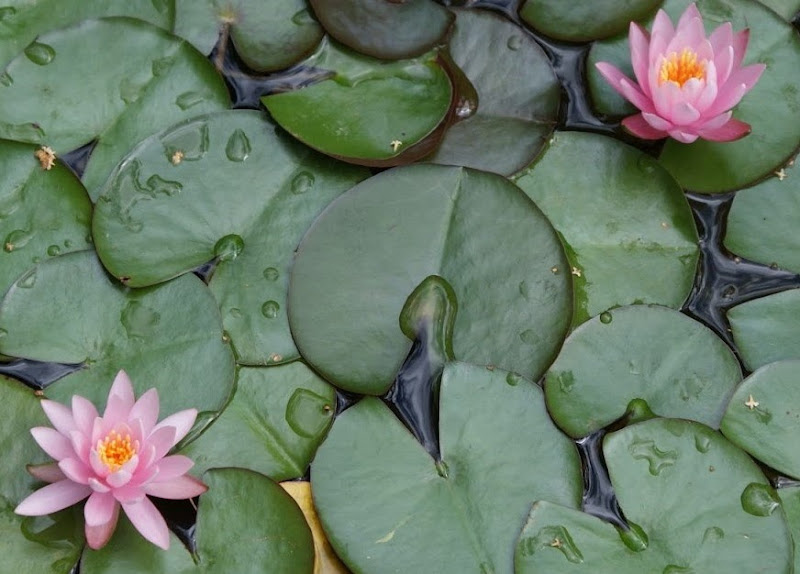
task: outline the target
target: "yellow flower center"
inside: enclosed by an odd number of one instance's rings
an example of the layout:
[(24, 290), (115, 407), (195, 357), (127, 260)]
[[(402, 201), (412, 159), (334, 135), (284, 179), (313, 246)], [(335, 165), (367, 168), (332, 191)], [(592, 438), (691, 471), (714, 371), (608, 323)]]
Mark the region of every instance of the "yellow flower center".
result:
[(698, 61), (697, 53), (689, 48), (684, 48), (679, 54), (675, 52), (670, 53), (664, 60), (659, 71), (659, 86), (665, 82), (673, 82), (681, 88), (690, 78), (704, 79), (706, 71), (706, 60)]
[(121, 435), (116, 430), (112, 430), (104, 439), (98, 440), (96, 449), (99, 456), (100, 460), (110, 471), (114, 472), (127, 462), (137, 453), (139, 445), (138, 441), (132, 441), (130, 434)]

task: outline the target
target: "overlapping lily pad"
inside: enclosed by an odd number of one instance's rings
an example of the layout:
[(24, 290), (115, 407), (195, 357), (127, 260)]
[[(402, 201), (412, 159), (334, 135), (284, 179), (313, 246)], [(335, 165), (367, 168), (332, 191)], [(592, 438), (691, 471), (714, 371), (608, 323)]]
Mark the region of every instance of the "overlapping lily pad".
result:
[(800, 540), (800, 486), (795, 485), (778, 489), (777, 492), (782, 504), (790, 530), (795, 541), (794, 564), (795, 572), (800, 572), (800, 548), (798, 548), (798, 540)]
[(430, 136), (445, 117), (450, 107), (452, 92), (451, 84), (434, 51), (412, 59), (389, 62), (357, 54), (326, 39), (314, 56), (304, 62), (305, 66), (331, 71), (331, 78), (298, 90), (266, 96), (262, 101), (279, 124), (300, 141), (324, 153), (366, 165), (391, 165), (410, 161), (408, 153), (421, 157), (434, 148), (436, 141), (424, 142), (421, 152), (415, 152), (415, 146)]
[(480, 364), (492, 364), (537, 379), (553, 359), (570, 323), (571, 293), (565, 255), (550, 224), (532, 202), (518, 188), (500, 176), (463, 168), (430, 165), (415, 165), (384, 172), (355, 187), (337, 199), (309, 231), (298, 249), (289, 289), (289, 318), (297, 345), (304, 358), (328, 380), (345, 389), (379, 395), (387, 390), (411, 345), (399, 326), (399, 318), (409, 295), (429, 275), (439, 275), (453, 287), (458, 307), (453, 334), (453, 348), (457, 359)]
[(381, 0), (309, 0), (317, 17), (327, 31), (340, 42), (361, 53), (379, 58), (390, 59), (400, 59), (418, 56), (429, 50), (444, 37), (453, 21), (453, 15), (444, 7), (431, 0), (404, 0), (400, 2)]
[(50, 145), (57, 153), (63, 153), (98, 139), (83, 178), (92, 196), (97, 197), (93, 190), (103, 182), (112, 168), (134, 144), (165, 126), (196, 114), (224, 108), (229, 105), (229, 96), (223, 80), (208, 61), (189, 44), (143, 21), (121, 18), (111, 18), (86, 22), (43, 35), (7, 66), (0, 87), (0, 137)]
[(762, 4), (766, 5), (777, 13), (786, 20), (790, 21), (800, 13), (800, 0), (760, 0)]
[(399, 565), (407, 572), (478, 572), (511, 573), (515, 540), (532, 500), (542, 499), (577, 508), (583, 488), (575, 446), (555, 429), (546, 412), (539, 388), (528, 381), (505, 372), (452, 362), (445, 369), (441, 384), (439, 423), (442, 460), (436, 463), (379, 399), (366, 398), (340, 415), (312, 465), (312, 483), (319, 516), (337, 553), (354, 572), (395, 572)]
[(288, 67), (309, 54), (322, 39), (324, 32), (311, 14), (306, 0), (273, 0), (267, 5), (258, 0), (176, 0), (174, 33), (188, 40), (204, 54), (209, 54), (221, 35), (225, 40), (229, 35), (236, 49), (236, 53), (252, 70), (264, 73)]
[(336, 401), (333, 389), (299, 361), (292, 364), (270, 368), (243, 368), (239, 370), (235, 395), (220, 416), (201, 436), (181, 452), (196, 461), (195, 472), (201, 472), (212, 467), (235, 467), (246, 468), (262, 473), (277, 481), (303, 477), (318, 446), (326, 434), (333, 420), (333, 414)]
[[(588, 133), (567, 132), (555, 134), (549, 147), (535, 164), (516, 179), (516, 183), (532, 198), (554, 225), (566, 247), (575, 286), (575, 325), (611, 307), (636, 303), (654, 303), (678, 308), (683, 303), (692, 286), (698, 254), (696, 231), (690, 209), (679, 187), (670, 175), (646, 154), (610, 138)], [(575, 166), (592, 166), (584, 170)]]
[(575, 330), (567, 339), (557, 359), (547, 373), (544, 387), (551, 416), (562, 429), (573, 437), (581, 437), (606, 426), (623, 416), (632, 400), (639, 399), (646, 401), (650, 409), (660, 416), (693, 419), (717, 428), (734, 388), (741, 381), (741, 372), (736, 358), (724, 342), (710, 329), (678, 312), (658, 306), (631, 306), (606, 311)]
[(733, 307), (727, 313), (735, 343), (748, 370), (753, 371), (766, 364), (785, 359), (800, 358), (800, 290), (795, 289), (756, 299)]
[(228, 111), (198, 117), (173, 127), (142, 142), (113, 173), (100, 192), (92, 227), (98, 252), (107, 270), (130, 286), (152, 285), (193, 269), (216, 258), (219, 263), (209, 284), (219, 303), (226, 331), (230, 334), (241, 364), (273, 364), (298, 358), (286, 316), (286, 292), (292, 255), (305, 230), (330, 201), (369, 175), (366, 169), (340, 164), (283, 136), (262, 114), (254, 111)]
[(643, 19), (653, 15), (663, 0), (629, 0), (622, 2), (618, 0), (595, 0), (591, 2), (565, 2), (561, 0), (526, 0), (520, 10), (520, 15), (523, 20), (536, 30), (550, 37), (568, 41), (579, 42), (604, 38), (627, 30), (630, 21)]
[[(751, 34), (744, 64), (762, 62), (768, 65), (760, 80), (735, 109), (734, 117), (751, 125), (753, 133), (737, 142), (717, 143), (701, 140), (689, 145), (672, 140), (667, 141), (660, 158), (661, 163), (672, 173), (684, 188), (705, 193), (724, 192), (748, 186), (780, 167), (795, 153), (800, 143), (800, 122), (785, 121), (800, 114), (800, 76), (796, 72), (800, 64), (800, 37), (791, 25), (765, 6), (750, 0), (699, 0), (696, 5), (704, 17), (707, 33), (724, 22), (732, 22), (734, 29), (749, 28)], [(608, 61), (629, 72), (631, 63), (626, 34), (611, 40), (595, 43), (587, 62), (587, 73), (594, 103), (600, 112), (610, 114), (626, 113), (630, 108), (620, 107), (622, 97), (602, 86), (604, 81), (594, 67), (596, 61)], [(675, 23), (691, 0), (666, 0), (663, 7)]]
[(604, 443), (604, 454), (619, 502), (628, 520), (639, 527), (625, 534), (598, 518), (547, 502), (536, 503), (521, 536), (516, 555), (516, 574), (547, 572), (563, 574), (590, 572), (594, 574), (686, 573), (727, 574), (733, 572), (764, 572), (788, 574), (793, 571), (793, 542), (777, 497), (754, 462), (717, 433), (699, 423), (681, 420), (655, 419), (628, 427), (608, 436)]
[(547, 56), (534, 40), (515, 25), (490, 12), (456, 9), (457, 21), (449, 45), (452, 58), (465, 74), (477, 91), (478, 102), (477, 110), (457, 109), (456, 114), (466, 116), (448, 128), (441, 145), (430, 160), (437, 163), (466, 166), (510, 176), (524, 167), (539, 153), (552, 132), (558, 117), (560, 88)]
[(230, 346), (223, 341), (222, 326), (213, 296), (199, 279), (190, 275), (151, 289), (133, 291), (118, 284), (108, 277), (92, 251), (67, 254), (42, 262), (15, 282), (0, 304), (0, 353), (42, 361), (83, 364), (83, 368), (58, 381), (46, 390), (48, 397), (64, 402), (79, 393), (100, 407), (104, 404), (112, 381), (118, 370), (125, 369), (132, 379), (137, 395), (152, 387), (159, 389), (162, 412), (169, 413), (192, 407), (202, 411), (219, 411), (232, 390), (234, 362)]
[(9, 141), (0, 141), (0, 227), (0, 249), (0, 297), (14, 281), (37, 262), (59, 254), (88, 248), (91, 203), (85, 189), (69, 169), (58, 162), (48, 171), (44, 170), (34, 155), (37, 146)]

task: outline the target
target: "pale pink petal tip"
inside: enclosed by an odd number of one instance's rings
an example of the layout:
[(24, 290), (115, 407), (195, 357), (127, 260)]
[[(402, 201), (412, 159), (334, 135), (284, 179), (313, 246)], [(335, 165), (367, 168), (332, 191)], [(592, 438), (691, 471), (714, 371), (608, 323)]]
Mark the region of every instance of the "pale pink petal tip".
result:
[(652, 140), (663, 139), (669, 135), (665, 132), (654, 128), (643, 118), (642, 114), (635, 114), (637, 115), (630, 116), (622, 120), (622, 124), (624, 128), (634, 135), (642, 139)]
[(710, 141), (721, 142), (731, 142), (742, 138), (749, 134), (751, 130), (751, 125), (731, 117), (728, 122), (721, 126), (710, 130), (700, 130), (700, 136)]
[(119, 396), (127, 404), (128, 408), (132, 407), (135, 401), (134, 393), (131, 380), (124, 370), (120, 370), (116, 375), (109, 393), (109, 399), (112, 395)]
[(91, 493), (91, 489), (87, 486), (75, 483), (66, 479), (48, 485), (34, 492), (21, 502), (15, 509), (15, 513), (28, 516), (40, 516), (53, 513), (68, 507), (84, 499)]
[(84, 508), (85, 524), (85, 535), (87, 540), (87, 544), (93, 549), (98, 549), (102, 547), (107, 543), (114, 531), (118, 520), (119, 512), (119, 505), (112, 495), (105, 494), (93, 493), (89, 498)]
[(35, 465), (27, 465), (26, 468), (29, 474), (38, 480), (49, 483), (52, 483), (67, 479), (66, 477), (59, 467), (57, 462)]
[(159, 512), (149, 499), (145, 497), (140, 502), (122, 503), (123, 509), (131, 522), (144, 538), (163, 549), (168, 550), (170, 541), (169, 532), (166, 523)]

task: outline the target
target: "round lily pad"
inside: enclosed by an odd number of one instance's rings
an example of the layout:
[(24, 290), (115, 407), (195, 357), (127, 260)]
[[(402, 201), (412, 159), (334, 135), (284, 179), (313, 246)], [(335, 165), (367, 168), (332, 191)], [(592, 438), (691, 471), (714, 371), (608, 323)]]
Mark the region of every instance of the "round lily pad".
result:
[(766, 364), (785, 359), (800, 358), (800, 290), (790, 290), (749, 301), (731, 308), (727, 313), (735, 343), (748, 370), (753, 371)]
[[(795, 153), (800, 143), (800, 122), (787, 122), (785, 118), (796, 117), (800, 111), (800, 77), (796, 72), (800, 64), (800, 37), (791, 25), (771, 10), (753, 0), (705, 0), (697, 3), (708, 33), (725, 22), (731, 22), (735, 30), (749, 28), (749, 42), (743, 65), (761, 62), (768, 66), (759, 81), (734, 109), (734, 117), (751, 125), (752, 133), (736, 142), (718, 143), (700, 140), (688, 145), (668, 139), (659, 160), (676, 178), (684, 188), (703, 193), (726, 192), (751, 185), (780, 167)], [(627, 34), (593, 44), (587, 63), (587, 73), (593, 101), (599, 112), (609, 114), (629, 113), (630, 108), (621, 107), (622, 97), (602, 85), (604, 81), (594, 66), (594, 62), (607, 61), (617, 66), (624, 72), (631, 72)], [(663, 7), (675, 23), (691, 0), (665, 0)]]
[(325, 436), (332, 422), (336, 401), (333, 388), (299, 361), (291, 364), (268, 368), (243, 368), (239, 370), (235, 394), (217, 420), (181, 452), (195, 461), (194, 472), (198, 473), (212, 467), (237, 467), (246, 468), (265, 474), (275, 481), (303, 477), (318, 446)]
[(800, 371), (800, 360), (787, 360), (768, 364), (758, 369), (739, 386), (730, 401), (720, 426), (721, 430), (729, 440), (760, 461), (789, 476), (800, 478), (800, 453), (796, 447), (797, 436), (800, 431), (800, 391), (797, 385), (797, 376)]
[(764, 572), (787, 574), (793, 572), (792, 539), (776, 494), (753, 461), (719, 434), (699, 423), (681, 420), (655, 419), (630, 426), (605, 438), (604, 453), (617, 497), (628, 520), (637, 526), (625, 533), (595, 517), (545, 501), (536, 504), (522, 533), (516, 553), (516, 573), (521, 574), (552, 572), (566, 574), (590, 572), (598, 574), (683, 573), (725, 574), (733, 572)]
[(800, 172), (793, 164), (778, 170), (776, 175), (753, 187), (737, 192), (727, 219), (726, 233), (724, 242), (727, 248), (741, 257), (771, 265), (775, 264), (785, 269), (800, 273), (800, 239), (795, 232), (797, 225), (797, 210), (800, 203)]
[(766, 5), (777, 13), (783, 18), (788, 21), (792, 21), (800, 12), (800, 0), (760, 0), (762, 4)]
[(520, 10), (520, 17), (537, 31), (553, 38), (575, 42), (581, 42), (603, 38), (625, 31), (632, 20), (639, 20), (652, 15), (664, 0), (627, 0), (623, 2), (616, 0), (595, 0), (591, 2), (565, 2), (561, 0), (526, 0)]
[(229, 107), (229, 95), (224, 82), (208, 60), (187, 43), (146, 22), (124, 18), (110, 18), (105, 20), (85, 21), (72, 27), (45, 34), (9, 64), (4, 72), (6, 80), (0, 83), (0, 137), (48, 145), (58, 153), (64, 153), (96, 139), (96, 143), (82, 180), (95, 198), (94, 190), (105, 180), (112, 168), (133, 145), (161, 128), (196, 114)]
[(405, 160), (396, 158), (433, 133), (445, 117), (451, 105), (452, 88), (449, 78), (439, 63), (437, 53), (433, 51), (413, 59), (389, 62), (357, 54), (326, 39), (314, 56), (304, 62), (304, 66), (332, 71), (331, 78), (297, 90), (262, 97), (262, 101), (277, 123), (302, 142), (324, 153), (366, 165), (393, 165)]
[(254, 71), (263, 73), (287, 68), (312, 52), (322, 38), (324, 33), (318, 22), (312, 16), (306, 0), (271, 0), (268, 6), (258, 0), (176, 0), (174, 33), (188, 40), (204, 54), (209, 54), (221, 35), (225, 38), (229, 35), (233, 41), (238, 56)]
[(336, 162), (278, 133), (261, 112), (238, 110), (200, 116), (170, 128), (143, 141), (115, 170), (100, 192), (92, 224), (99, 257), (110, 272), (129, 286), (148, 286), (186, 272), (216, 258), (218, 263), (209, 285), (221, 308), (225, 330), (230, 334), (241, 364), (272, 364), (296, 359), (298, 355), (290, 334), (286, 311), (286, 291), (293, 252), (306, 229), (331, 200), (369, 175), (367, 170)]
[(378, 398), (366, 398), (340, 415), (312, 464), (312, 485), (319, 515), (331, 542), (342, 560), (355, 572), (394, 573), (400, 565), (406, 572), (511, 572), (514, 543), (532, 500), (543, 499), (573, 507), (578, 507), (583, 489), (576, 447), (554, 427), (546, 412), (539, 387), (506, 372), (453, 362), (445, 367), (441, 383), (439, 422), (442, 461), (435, 462)]
[(40, 263), (13, 284), (0, 305), (0, 352), (10, 356), (64, 363), (83, 363), (83, 368), (54, 383), (46, 392), (48, 397), (65, 403), (74, 394), (82, 395), (99, 407), (104, 405), (115, 374), (122, 368), (130, 375), (138, 396), (151, 387), (159, 389), (161, 412), (166, 414), (192, 407), (201, 411), (219, 411), (232, 391), (234, 362), (230, 346), (223, 341), (222, 325), (213, 296), (198, 277), (188, 275), (154, 288), (132, 291), (109, 279), (93, 252), (85, 251), (63, 255)]
[[(692, 288), (698, 255), (697, 234), (690, 209), (680, 188), (671, 176), (648, 155), (611, 138), (590, 133), (566, 132), (555, 134), (547, 150), (535, 164), (516, 179), (516, 184), (532, 198), (554, 225), (566, 247), (575, 286), (575, 311), (574, 324), (578, 324), (611, 307), (636, 303), (653, 303), (679, 308)], [(590, 165), (592, 169), (575, 169), (579, 165)]]
[(0, 262), (0, 297), (19, 276), (40, 261), (60, 254), (87, 248), (90, 238), (91, 203), (84, 187), (69, 169), (57, 161), (50, 170), (43, 169), (34, 154), (39, 149), (32, 145), (8, 141), (0, 141), (0, 171), (3, 175), (0, 185), (0, 233)]
[(456, 9), (457, 18), (453, 34), (449, 42), (451, 57), (476, 89), (479, 103), (474, 115), (461, 119), (448, 128), (442, 143), (430, 160), (436, 163), (466, 166), (506, 175), (517, 172), (529, 163), (541, 150), (553, 130), (558, 119), (560, 88), (547, 56), (534, 40), (515, 25), (490, 12)]
[(336, 40), (361, 53), (374, 57), (393, 60), (418, 56), (429, 50), (442, 40), (453, 20), (452, 13), (432, 0), (404, 0), (400, 2), (381, 0), (309, 0), (315, 14), (324, 27)]
[(632, 400), (639, 399), (646, 401), (651, 410), (659, 416), (693, 419), (717, 428), (732, 391), (741, 379), (741, 371), (736, 358), (727, 345), (712, 331), (700, 323), (676, 311), (662, 307), (637, 305), (606, 311), (576, 329), (566, 340), (559, 356), (547, 373), (544, 386), (549, 410), (556, 423), (572, 437), (582, 437), (606, 426), (623, 416)]
[(795, 572), (800, 572), (800, 549), (797, 545), (797, 540), (800, 540), (800, 486), (796, 485), (777, 489), (777, 492), (782, 504), (790, 530), (795, 541), (794, 564)]
[(554, 231), (539, 209), (515, 186), (500, 176), (463, 168), (434, 165), (414, 165), (387, 171), (363, 182), (338, 198), (309, 230), (298, 249), (289, 288), (289, 319), (300, 354), (324, 377), (343, 389), (378, 395), (386, 392), (412, 344), (400, 329), (399, 318), (408, 297), (427, 276), (439, 275), (453, 287), (458, 309), (453, 332), (453, 349), (458, 360), (498, 366), (537, 379), (552, 361), (568, 329), (572, 301), (565, 256)]

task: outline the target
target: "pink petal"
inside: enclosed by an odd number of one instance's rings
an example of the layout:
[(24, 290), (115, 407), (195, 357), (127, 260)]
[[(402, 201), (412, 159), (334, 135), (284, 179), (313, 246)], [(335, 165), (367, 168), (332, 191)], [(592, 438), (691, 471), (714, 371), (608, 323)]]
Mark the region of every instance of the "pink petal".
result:
[(629, 28), (629, 40), (633, 70), (639, 86), (646, 97), (650, 99), (650, 93), (648, 81), (649, 47), (650, 40), (648, 32), (635, 22), (631, 22)]
[(110, 473), (109, 469), (100, 459), (99, 455), (95, 449), (92, 449), (90, 452), (89, 459), (90, 465), (96, 476), (100, 478), (105, 479)]
[(144, 491), (149, 495), (160, 498), (177, 500), (191, 498), (206, 492), (207, 486), (197, 479), (189, 475), (183, 475), (171, 479), (167, 481), (149, 483), (143, 487)]
[(629, 78), (617, 68), (613, 65), (607, 62), (597, 62), (595, 66), (608, 83), (613, 88), (621, 95), (627, 98), (621, 86), (622, 81), (625, 80), (629, 83), (633, 83)]
[(194, 465), (193, 461), (187, 457), (182, 455), (173, 455), (163, 458), (158, 464), (158, 482), (169, 480), (184, 474), (190, 470)]
[(98, 412), (93, 404), (82, 396), (74, 395), (71, 402), (72, 408), (72, 413), (77, 429), (86, 436), (90, 436), (93, 427), (94, 421), (98, 416)]
[(112, 495), (94, 492), (89, 497), (85, 505), (84, 510), (85, 521), (87, 525), (96, 526), (107, 523), (114, 516), (114, 511), (118, 504)]
[(675, 129), (668, 132), (670, 137), (682, 143), (688, 144), (694, 142), (699, 137), (697, 134), (691, 133), (679, 129)]
[(114, 531), (119, 518), (119, 505), (115, 502), (111, 516), (108, 521), (98, 525), (92, 526), (87, 522), (85, 526), (85, 536), (89, 547), (96, 550), (102, 548), (107, 543)]
[(89, 486), (94, 492), (103, 493), (111, 492), (111, 488), (100, 481), (94, 477), (90, 477), (88, 481)]
[(757, 82), (766, 68), (766, 64), (760, 63), (740, 68), (733, 71), (727, 83), (740, 84), (744, 84), (748, 92)]
[(652, 127), (643, 119), (642, 114), (635, 114), (637, 115), (630, 116), (622, 120), (622, 125), (634, 135), (640, 138), (649, 140), (667, 138), (667, 133), (657, 130)]
[(732, 117), (727, 123), (720, 127), (713, 129), (700, 129), (699, 136), (710, 141), (723, 142), (733, 141), (741, 138), (747, 135), (751, 130), (751, 126)]
[(123, 509), (133, 525), (140, 532), (144, 538), (163, 549), (168, 550), (170, 541), (169, 532), (166, 523), (161, 515), (149, 499), (145, 497), (140, 502), (128, 503), (122, 503)]
[(134, 503), (139, 502), (145, 499), (145, 494), (142, 488), (128, 484), (113, 491), (114, 498), (121, 503)]
[(686, 48), (697, 51), (701, 43), (706, 39), (704, 28), (701, 17), (690, 18), (687, 23), (682, 26), (679, 24), (674, 37), (669, 43), (664, 52), (665, 54), (680, 53)]
[(686, 102), (680, 102), (674, 107), (671, 120), (677, 127), (686, 126), (695, 122), (700, 118), (700, 112), (697, 110), (690, 104)]
[[(702, 114), (707, 110), (717, 97), (718, 91), (717, 74), (714, 62), (708, 62), (706, 69), (706, 77), (704, 85), (698, 96), (694, 99), (694, 105)], [(692, 78), (687, 84), (695, 80)]]
[(27, 465), (26, 469), (35, 479), (45, 482), (52, 483), (67, 479), (66, 478), (56, 462), (37, 465)]
[(175, 443), (175, 427), (170, 426), (159, 428), (157, 427), (150, 435), (147, 440), (147, 444), (155, 449), (153, 456), (154, 460), (157, 461), (165, 456), (166, 454)]
[(715, 55), (717, 56), (725, 49), (732, 46), (733, 40), (732, 22), (725, 22), (719, 26), (710, 34), (709, 39), (710, 42)]
[(140, 452), (141, 468), (150, 468), (156, 460), (156, 449), (152, 444), (148, 443)]
[(680, 87), (676, 84), (672, 82), (665, 82), (653, 90), (653, 100), (656, 113), (663, 118), (669, 121), (673, 121), (672, 117), (674, 108), (679, 102), (683, 101), (683, 96)]
[(175, 431), (175, 435), (173, 445), (181, 441), (188, 433), (194, 425), (197, 415), (197, 410), (192, 408), (181, 411), (167, 417), (160, 422), (153, 430), (168, 427), (174, 427)]
[(690, 104), (696, 108), (695, 103), (699, 98), (706, 86), (706, 81), (696, 78), (691, 78), (685, 82), (681, 88), (681, 90), (683, 101)]
[(54, 401), (43, 399), (40, 403), (46, 415), (57, 431), (64, 435), (68, 435), (70, 431), (77, 429), (70, 409), (63, 405)]
[(143, 430), (145, 436), (150, 433), (157, 421), (159, 412), (159, 398), (156, 388), (151, 388), (140, 397), (131, 409), (129, 416), (130, 419), (141, 419)]
[(702, 62), (704, 60), (708, 62), (713, 61), (714, 56), (714, 52), (712, 47), (710, 43), (707, 39), (703, 38), (699, 43), (696, 48), (696, 52), (698, 61)]
[(714, 65), (717, 69), (717, 81), (719, 85), (723, 85), (728, 80), (733, 69), (734, 52), (732, 46), (727, 46), (716, 53)]
[(91, 489), (85, 485), (77, 484), (69, 480), (63, 480), (48, 485), (34, 492), (21, 502), (15, 509), (15, 513), (28, 516), (39, 516), (49, 514), (66, 508), (84, 499), (91, 493)]
[(70, 439), (73, 451), (81, 461), (89, 464), (89, 453), (91, 446), (87, 435), (85, 435), (79, 431), (72, 431), (70, 434)]
[(698, 132), (701, 130), (714, 130), (722, 126), (728, 122), (732, 115), (732, 111), (730, 110), (706, 120), (697, 123), (695, 127)]
[(127, 484), (131, 479), (139, 463), (138, 456), (134, 455), (117, 470), (106, 477), (106, 482), (114, 488), (118, 488)]
[[(655, 17), (654, 22), (652, 27), (651, 38), (657, 35), (663, 36), (666, 40), (665, 44), (676, 34), (671, 20), (663, 9), (659, 9)], [(657, 53), (662, 54), (664, 50), (661, 50)], [(652, 47), (652, 41), (651, 43), (651, 49)]]
[(107, 433), (111, 428), (106, 429), (102, 417), (97, 417), (94, 421), (92, 426), (91, 437), (90, 443), (94, 445), (100, 440), (105, 437)]
[(665, 132), (674, 128), (675, 126), (670, 122), (666, 120), (655, 114), (643, 113), (642, 116), (645, 121), (652, 127), (657, 130)]
[(626, 99), (627, 99), (642, 111), (651, 112), (655, 111), (652, 101), (648, 98), (633, 84), (626, 78), (623, 78), (620, 82), (620, 90)]
[(84, 485), (88, 485), (89, 480), (92, 476), (89, 469), (84, 463), (72, 458), (65, 458), (58, 463), (61, 470), (68, 479), (76, 483)]
[(677, 26), (676, 33), (680, 33), (682, 29), (685, 29), (691, 25), (693, 20), (698, 19), (702, 20), (702, 16), (697, 8), (694, 2), (687, 7), (680, 17)]
[(109, 393), (107, 404), (103, 417), (105, 422), (127, 420), (129, 411), (133, 406), (135, 401), (135, 397), (130, 379), (124, 370), (120, 370), (116, 376)]
[(737, 105), (747, 91), (749, 91), (758, 80), (766, 67), (762, 64), (756, 64), (734, 71), (731, 77), (719, 91), (717, 97), (707, 111), (707, 115), (716, 115), (732, 108)]
[(127, 421), (131, 407), (126, 400), (116, 395), (110, 395), (103, 417), (103, 429), (105, 434), (112, 428), (117, 425), (120, 421)]
[(134, 476), (129, 486), (136, 486), (140, 487), (154, 480), (159, 474), (159, 465), (154, 465), (148, 468), (140, 469)]
[(35, 427), (30, 429), (31, 434), (37, 443), (48, 455), (54, 459), (59, 460), (75, 455), (71, 443), (67, 437), (52, 428), (46, 427)]
[(744, 29), (734, 34), (732, 45), (734, 51), (733, 66), (734, 69), (740, 67), (744, 57), (749, 40), (749, 29)]

